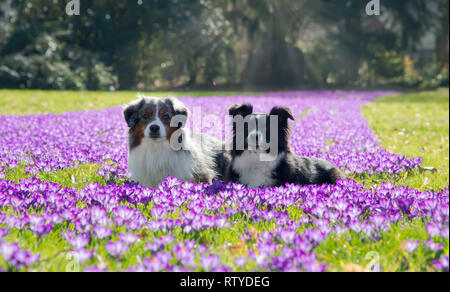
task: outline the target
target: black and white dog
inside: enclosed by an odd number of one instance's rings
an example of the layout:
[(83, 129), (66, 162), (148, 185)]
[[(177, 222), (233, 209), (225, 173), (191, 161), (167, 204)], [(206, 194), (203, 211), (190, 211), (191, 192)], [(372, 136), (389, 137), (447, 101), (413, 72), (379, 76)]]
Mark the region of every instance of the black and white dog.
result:
[(233, 119), (233, 143), (231, 152), (232, 160), (226, 175), (228, 181), (237, 182), (247, 185), (252, 188), (263, 186), (280, 186), (290, 183), (302, 185), (323, 184), (335, 184), (337, 180), (345, 177), (338, 167), (323, 159), (302, 157), (295, 155), (290, 148), (288, 119), (295, 120), (289, 108), (274, 107), (269, 114), (253, 114), (253, 105), (245, 105), (233, 105), (229, 110), (229, 114)]
[(224, 150), (224, 144), (208, 136), (190, 132), (185, 126), (189, 115), (189, 109), (176, 98), (157, 98), (140, 96), (137, 100), (127, 105), (124, 111), (124, 116), (129, 129), (129, 148), (128, 169), (135, 181), (148, 187), (155, 188), (170, 175), (184, 181), (202, 182), (209, 183), (214, 179), (223, 179), (226, 170), (231, 158)]

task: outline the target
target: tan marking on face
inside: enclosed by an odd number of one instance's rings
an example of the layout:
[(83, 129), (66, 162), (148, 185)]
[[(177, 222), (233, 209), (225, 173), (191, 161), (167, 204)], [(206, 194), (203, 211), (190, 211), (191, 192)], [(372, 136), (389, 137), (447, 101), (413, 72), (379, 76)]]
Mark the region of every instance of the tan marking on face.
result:
[(162, 108), (161, 110), (160, 108), (159, 115), (161, 118), (166, 114), (168, 113), (168, 112), (166, 108)]
[(146, 109), (145, 113), (151, 118), (153, 117), (153, 110), (151, 108), (147, 108), (149, 109)]
[(159, 110), (159, 117), (161, 121), (165, 126), (167, 135), (166, 137), (169, 142), (170, 142), (172, 136), (175, 131), (179, 129), (176, 127), (171, 127), (170, 124), (171, 121), (170, 116), (167, 120), (167, 115), (170, 115), (170, 114), (167, 108), (165, 107), (164, 107)]
[(138, 147), (141, 143), (145, 135), (144, 133), (147, 125), (141, 118), (138, 123), (136, 125), (132, 130), (133, 140), (130, 146), (132, 148)]

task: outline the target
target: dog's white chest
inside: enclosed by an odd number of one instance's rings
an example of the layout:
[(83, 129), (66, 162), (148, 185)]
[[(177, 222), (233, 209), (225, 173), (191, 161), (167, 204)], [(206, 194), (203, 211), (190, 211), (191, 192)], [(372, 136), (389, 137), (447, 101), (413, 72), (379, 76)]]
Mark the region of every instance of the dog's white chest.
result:
[(240, 177), (239, 182), (248, 186), (251, 188), (255, 188), (261, 186), (271, 186), (275, 184), (275, 180), (272, 175), (273, 171), (278, 165), (280, 161), (281, 157), (279, 155), (276, 159), (269, 161), (263, 161), (260, 156), (260, 153), (255, 152), (245, 151), (243, 154), (235, 158), (232, 165), (233, 169)]
[(169, 176), (176, 177), (183, 181), (189, 181), (193, 180), (192, 163), (192, 158), (186, 151), (175, 151), (171, 149), (169, 143), (165, 141), (155, 142), (145, 139), (140, 145), (129, 152), (128, 169), (131, 174), (133, 179), (139, 183), (148, 187), (155, 188), (164, 180)]

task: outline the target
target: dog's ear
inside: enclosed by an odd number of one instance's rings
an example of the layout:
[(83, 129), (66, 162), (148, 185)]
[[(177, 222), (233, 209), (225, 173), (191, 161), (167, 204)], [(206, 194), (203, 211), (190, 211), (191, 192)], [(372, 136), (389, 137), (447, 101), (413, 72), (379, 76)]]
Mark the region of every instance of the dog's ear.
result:
[(275, 107), (271, 110), (270, 115), (275, 115), (284, 120), (287, 121), (288, 119), (295, 120), (291, 111), (290, 108), (286, 107)]
[(166, 100), (168, 100), (172, 106), (175, 115), (183, 115), (189, 118), (190, 112), (186, 105), (181, 102), (181, 101), (174, 97), (170, 97)]
[(171, 106), (173, 110), (174, 114), (174, 116), (178, 116), (178, 118), (182, 117), (180, 123), (178, 123), (178, 128), (180, 128), (187, 124), (187, 119), (190, 115), (190, 112), (187, 106), (181, 102), (181, 101), (174, 97), (168, 97), (167, 100), (168, 102)]
[(140, 99), (130, 104), (124, 106), (124, 109), (123, 114), (126, 122), (129, 128), (132, 128), (138, 123), (139, 119), (139, 115), (138, 113), (140, 108), (144, 105), (145, 101), (142, 97)]
[(253, 106), (250, 104), (234, 104), (236, 105), (232, 105), (229, 109), (229, 115), (234, 117), (235, 116), (240, 115), (244, 117), (245, 117), (253, 113)]

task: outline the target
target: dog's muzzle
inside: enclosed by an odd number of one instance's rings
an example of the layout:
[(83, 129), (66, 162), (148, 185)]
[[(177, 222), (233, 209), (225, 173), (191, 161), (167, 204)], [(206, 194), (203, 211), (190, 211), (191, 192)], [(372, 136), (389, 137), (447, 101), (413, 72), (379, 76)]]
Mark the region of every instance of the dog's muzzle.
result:
[(246, 141), (249, 147), (254, 147), (252, 148), (258, 149), (261, 144), (263, 139), (263, 135), (258, 131), (254, 131), (256, 132), (251, 132), (248, 136)]
[(158, 125), (152, 125), (150, 128), (150, 133), (149, 133), (151, 138), (159, 138), (160, 136), (160, 126)]

